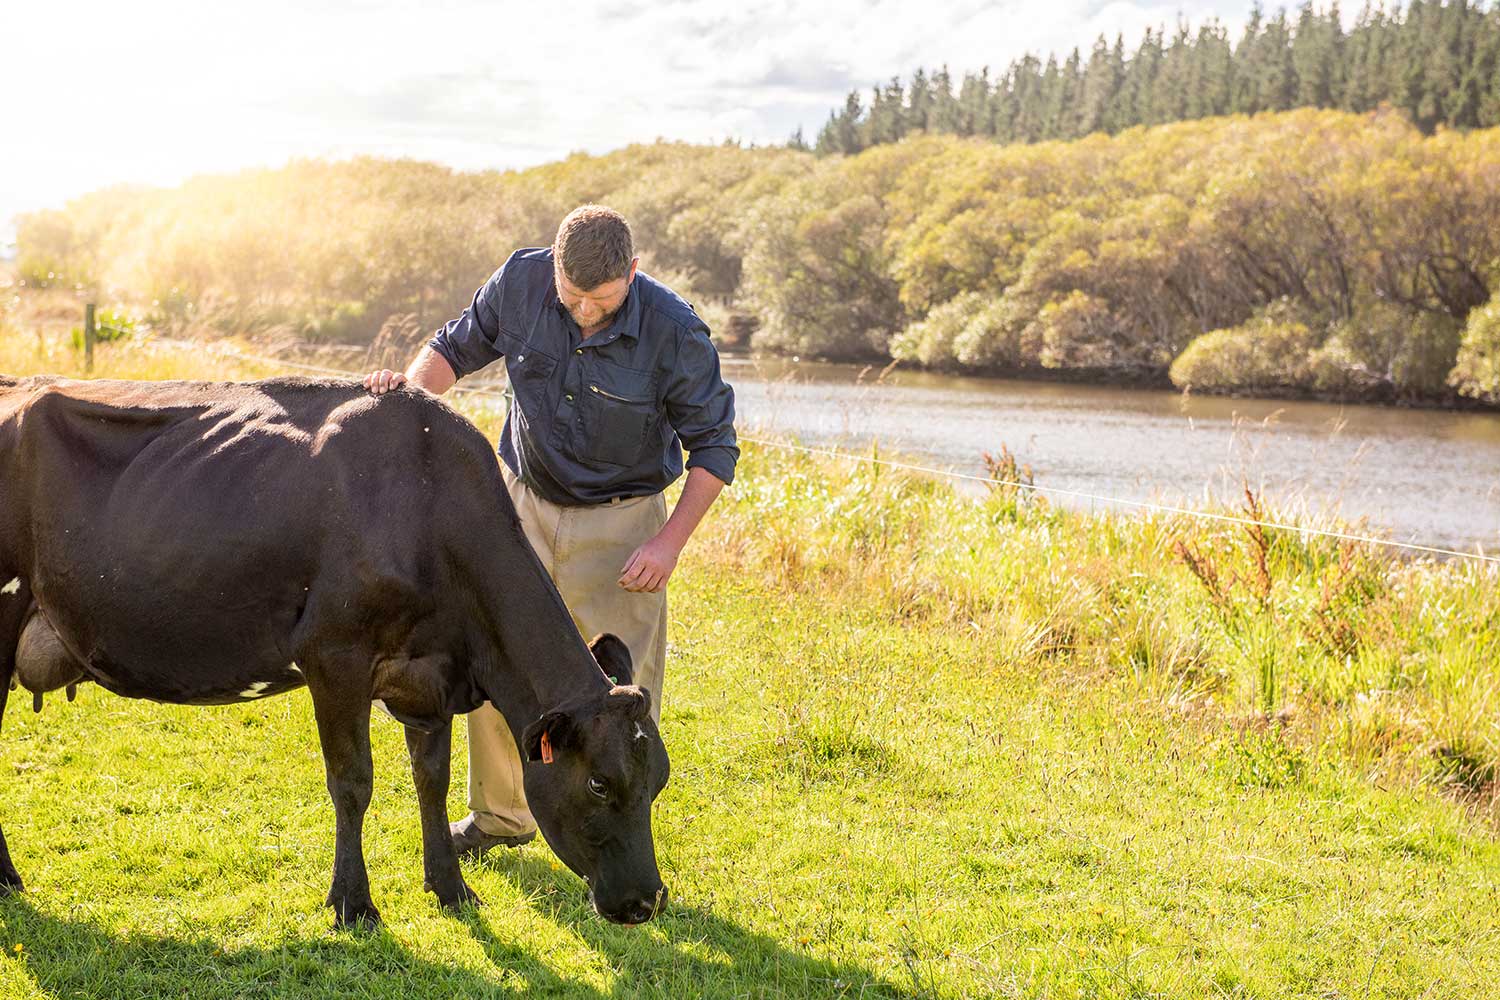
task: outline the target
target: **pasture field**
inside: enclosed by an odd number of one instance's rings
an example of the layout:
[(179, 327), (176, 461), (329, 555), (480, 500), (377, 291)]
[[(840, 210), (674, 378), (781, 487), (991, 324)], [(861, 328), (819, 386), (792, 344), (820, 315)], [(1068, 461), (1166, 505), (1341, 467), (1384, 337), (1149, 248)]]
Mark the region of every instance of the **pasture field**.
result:
[[(86, 685), (73, 705), (54, 695), (39, 716), (13, 697), (0, 742), (0, 819), (29, 892), (0, 902), (0, 997), (1488, 997), (1500, 976), (1500, 818), (1500, 581), (1477, 564), (1396, 561), (1374, 549), (1178, 519), (1062, 513), (1004, 488), (975, 501), (944, 484), (876, 467), (747, 447), (738, 478), (694, 540), (675, 578), (663, 729), (674, 773), (656, 808), (657, 850), (673, 898), (664, 916), (640, 929), (614, 928), (589, 912), (581, 885), (540, 842), (465, 867), (486, 907), (450, 918), (422, 890), (416, 807), (399, 726), (375, 719), (376, 789), (365, 832), (373, 893), (387, 924), (374, 934), (337, 933), (323, 904), (332, 861), (333, 821), (306, 692), (232, 708), (184, 708), (121, 700)], [(254, 378), (269, 372), (214, 352), (171, 353), (145, 343), (101, 347), (101, 376)], [(0, 372), (70, 371), (77, 361), (61, 341), (0, 331)], [(500, 413), (457, 401), (493, 438)], [(461, 726), (450, 810), (463, 811)]]

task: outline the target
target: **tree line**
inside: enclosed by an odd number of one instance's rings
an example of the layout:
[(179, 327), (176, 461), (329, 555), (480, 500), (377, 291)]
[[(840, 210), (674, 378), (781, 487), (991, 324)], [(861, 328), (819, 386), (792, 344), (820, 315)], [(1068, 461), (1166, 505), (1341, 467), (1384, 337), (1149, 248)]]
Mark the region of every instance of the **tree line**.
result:
[(1500, 401), (1500, 164), (1500, 129), (1420, 131), (1398, 112), (1301, 111), (1208, 118), (1062, 141), (1003, 145), (979, 138), (924, 133), (847, 156), (821, 157), (789, 149), (654, 143), (519, 171), (467, 173), (409, 160), (302, 161), (281, 169), (196, 178), (174, 189), (109, 189), (19, 220), (20, 267), (28, 284), (87, 288), (103, 303), (117, 302), (156, 328), (245, 334), (275, 330), (305, 340), (368, 341), (393, 317), (430, 331), (464, 308), (475, 289), (516, 246), (547, 244), (560, 217), (582, 201), (611, 203), (631, 220), (646, 267), (692, 299), (715, 331), (754, 326), (754, 349), (856, 361), (900, 361), (939, 369), (1173, 383), (1196, 391), (1313, 394), (1351, 399)]
[[(1283, 7), (1269, 17), (1257, 3), (1237, 41), (1217, 19), (1209, 19), (1195, 30), (1181, 19), (1171, 33), (1150, 27), (1129, 54), (1122, 35), (1109, 42), (1101, 35), (1085, 57), (1076, 47), (1063, 59), (1025, 54), (992, 80), (987, 68), (955, 80), (946, 67), (916, 70), (907, 83), (897, 77), (872, 89), (866, 102), (856, 90), (831, 114), (811, 146), (818, 154), (851, 154), (919, 132), (980, 136), (1006, 143), (1078, 138), (1100, 131), (1112, 134), (1133, 126), (1306, 107), (1366, 112), (1385, 104), (1402, 111), (1426, 135), (1438, 127), (1477, 128), (1500, 125), (1500, 5), (1412, 1), (1406, 8), (1364, 5), (1351, 29), (1345, 32), (1337, 2), (1320, 12), (1308, 2), (1291, 18)], [(788, 144), (808, 148), (799, 129)]]

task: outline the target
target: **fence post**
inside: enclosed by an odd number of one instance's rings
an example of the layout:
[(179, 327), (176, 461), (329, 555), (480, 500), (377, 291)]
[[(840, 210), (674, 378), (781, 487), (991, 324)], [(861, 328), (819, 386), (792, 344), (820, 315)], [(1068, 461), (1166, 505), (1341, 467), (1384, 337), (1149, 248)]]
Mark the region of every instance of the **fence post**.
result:
[(84, 340), (85, 366), (85, 373), (92, 373), (96, 338), (95, 304), (90, 303), (85, 306)]

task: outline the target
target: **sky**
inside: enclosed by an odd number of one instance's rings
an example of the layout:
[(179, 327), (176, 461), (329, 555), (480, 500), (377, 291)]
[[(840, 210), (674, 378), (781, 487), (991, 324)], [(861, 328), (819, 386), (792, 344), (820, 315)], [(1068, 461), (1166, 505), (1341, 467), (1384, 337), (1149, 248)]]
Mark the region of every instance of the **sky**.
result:
[(0, 33), (0, 82), (8, 96), (0, 142), (0, 245), (12, 237), (15, 212), (59, 206), (78, 194), (117, 183), (173, 185), (194, 174), (282, 164), (295, 157), (343, 158), (363, 154), (431, 160), (461, 169), (522, 168), (583, 151), (598, 153), (658, 138), (702, 142), (781, 143), (800, 125), (811, 139), (848, 91), (946, 63), (956, 78), (985, 66), (1000, 69), (1026, 52), (1087, 52), (1096, 36), (1123, 33), (1129, 51), (1149, 26), (1197, 25), (1215, 15), (1238, 36), (1251, 0), (1166, 3), (1088, 0), (823, 0), (661, 0), (638, 6), (604, 0), (575, 3), (453, 0), (192, 0), (8, 3)]

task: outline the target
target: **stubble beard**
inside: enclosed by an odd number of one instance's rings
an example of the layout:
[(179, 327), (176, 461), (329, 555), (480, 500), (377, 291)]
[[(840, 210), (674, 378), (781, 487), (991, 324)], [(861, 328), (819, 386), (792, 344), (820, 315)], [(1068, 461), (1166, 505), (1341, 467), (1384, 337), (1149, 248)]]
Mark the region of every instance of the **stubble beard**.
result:
[(619, 310), (618, 309), (604, 314), (598, 319), (591, 323), (587, 323), (579, 314), (576, 310), (569, 308), (569, 314), (581, 330), (592, 328), (603, 328), (615, 317)]

